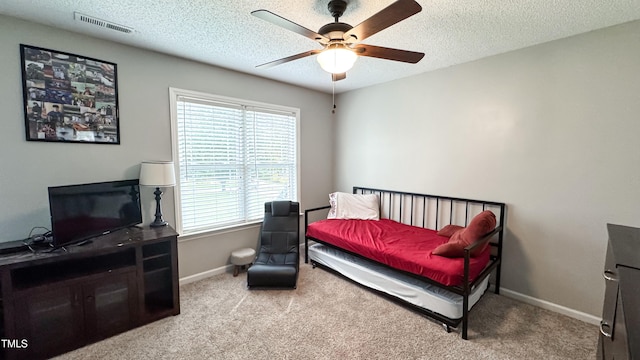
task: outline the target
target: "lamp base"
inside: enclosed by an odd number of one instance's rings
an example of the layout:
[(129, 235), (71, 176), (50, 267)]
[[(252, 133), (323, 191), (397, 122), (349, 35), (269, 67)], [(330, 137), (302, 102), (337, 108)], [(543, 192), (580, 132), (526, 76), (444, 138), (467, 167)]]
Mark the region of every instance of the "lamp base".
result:
[(149, 225), (151, 226), (149, 227), (160, 227), (167, 226), (168, 224), (167, 222), (162, 220), (163, 219), (157, 219)]
[(154, 192), (156, 202), (156, 206), (155, 221), (150, 224), (151, 227), (161, 227), (166, 226), (169, 224), (167, 222), (162, 219), (161, 205), (160, 200), (161, 202), (161, 198), (162, 192), (159, 187), (156, 187), (156, 189)]

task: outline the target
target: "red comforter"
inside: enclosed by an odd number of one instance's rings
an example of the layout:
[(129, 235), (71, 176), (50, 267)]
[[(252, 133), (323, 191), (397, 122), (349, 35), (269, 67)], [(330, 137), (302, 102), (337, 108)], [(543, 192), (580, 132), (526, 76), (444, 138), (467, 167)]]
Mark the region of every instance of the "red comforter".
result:
[[(464, 258), (448, 258), (431, 254), (438, 245), (448, 242), (448, 237), (438, 236), (436, 231), (407, 225), (389, 219), (373, 220), (351, 220), (329, 219), (319, 221), (309, 224), (307, 231), (307, 236), (312, 237), (400, 270), (426, 277), (448, 286), (462, 285), (464, 273)], [(490, 250), (488, 246), (485, 251), (478, 256), (470, 259), (470, 276), (471, 280), (475, 279), (489, 262)]]

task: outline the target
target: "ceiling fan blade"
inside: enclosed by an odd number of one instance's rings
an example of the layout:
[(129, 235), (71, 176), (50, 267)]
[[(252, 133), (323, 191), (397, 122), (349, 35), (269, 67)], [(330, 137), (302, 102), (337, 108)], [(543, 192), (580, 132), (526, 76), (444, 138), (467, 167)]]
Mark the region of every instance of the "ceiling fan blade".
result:
[(332, 80), (333, 82), (342, 80), (346, 78), (346, 71), (345, 73), (331, 74)]
[(389, 48), (363, 44), (358, 44), (353, 47), (356, 53), (361, 56), (373, 57), (378, 58), (403, 62), (410, 63), (417, 63), (424, 57), (425, 53)]
[(370, 36), (395, 24), (421, 11), (422, 7), (414, 0), (398, 0), (379, 12), (375, 14), (345, 33), (343, 39), (350, 43), (356, 43), (362, 41)]
[(321, 50), (313, 50), (309, 51), (290, 56), (280, 59), (269, 62), (259, 65), (256, 66), (256, 68), (268, 68), (282, 64), (309, 56), (317, 54), (321, 52)]
[(291, 31), (315, 41), (325, 44), (329, 42), (329, 39), (322, 35), (321, 35), (316, 32), (306, 28), (280, 16), (273, 13), (267, 10), (256, 10), (251, 12), (252, 15), (274, 24), (283, 28)]

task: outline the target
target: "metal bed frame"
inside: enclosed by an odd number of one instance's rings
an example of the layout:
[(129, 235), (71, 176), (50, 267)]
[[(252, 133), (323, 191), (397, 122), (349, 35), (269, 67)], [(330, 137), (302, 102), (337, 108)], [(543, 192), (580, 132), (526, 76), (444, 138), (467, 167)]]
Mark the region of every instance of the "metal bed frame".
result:
[[(394, 270), (416, 278), (438, 287), (459, 295), (463, 296), (463, 318), (453, 319), (407, 302), (388, 294), (365, 287), (398, 303), (442, 323), (446, 331), (450, 332), (452, 327), (457, 328), (462, 322), (461, 337), (466, 340), (468, 331), (469, 297), (473, 289), (495, 270), (495, 277), (494, 292), (499, 295), (500, 287), (500, 277), (502, 249), (506, 211), (506, 204), (498, 202), (460, 198), (362, 187), (353, 187), (353, 194), (378, 194), (380, 198), (380, 217), (397, 221), (409, 225), (438, 230), (445, 225), (450, 224), (466, 226), (476, 213), (486, 210), (491, 210), (496, 214), (498, 222), (496, 228), (479, 240), (464, 249), (464, 271), (462, 284), (455, 286), (447, 286), (428, 278), (396, 269)], [(490, 261), (481, 273), (470, 283), (469, 278), (469, 264), (471, 251), (487, 242), (491, 245), (491, 252)], [(366, 258), (356, 253), (351, 252), (313, 237), (306, 236), (310, 213), (331, 208), (329, 205), (305, 210), (305, 263), (309, 262), (308, 252), (309, 240), (313, 241), (371, 261), (375, 260)], [(318, 266), (342, 276), (340, 273), (323, 265), (312, 261), (314, 267)], [(374, 261), (386, 267), (394, 269), (390, 266)]]

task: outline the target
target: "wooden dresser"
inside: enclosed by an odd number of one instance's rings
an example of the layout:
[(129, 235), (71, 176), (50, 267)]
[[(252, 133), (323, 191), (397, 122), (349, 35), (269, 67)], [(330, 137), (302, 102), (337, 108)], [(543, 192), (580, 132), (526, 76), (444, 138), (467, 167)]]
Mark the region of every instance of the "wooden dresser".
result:
[(605, 296), (598, 347), (598, 359), (640, 359), (640, 229), (626, 226), (607, 224), (609, 239), (605, 267), (603, 274), (606, 284)]
[(137, 228), (123, 229), (95, 238), (91, 243), (81, 246), (73, 245), (51, 252), (43, 250), (0, 256), (0, 337), (3, 341), (0, 348), (0, 359), (45, 359), (109, 337), (168, 316), (180, 314), (179, 299), (177, 257), (177, 233), (169, 226), (161, 228)]

